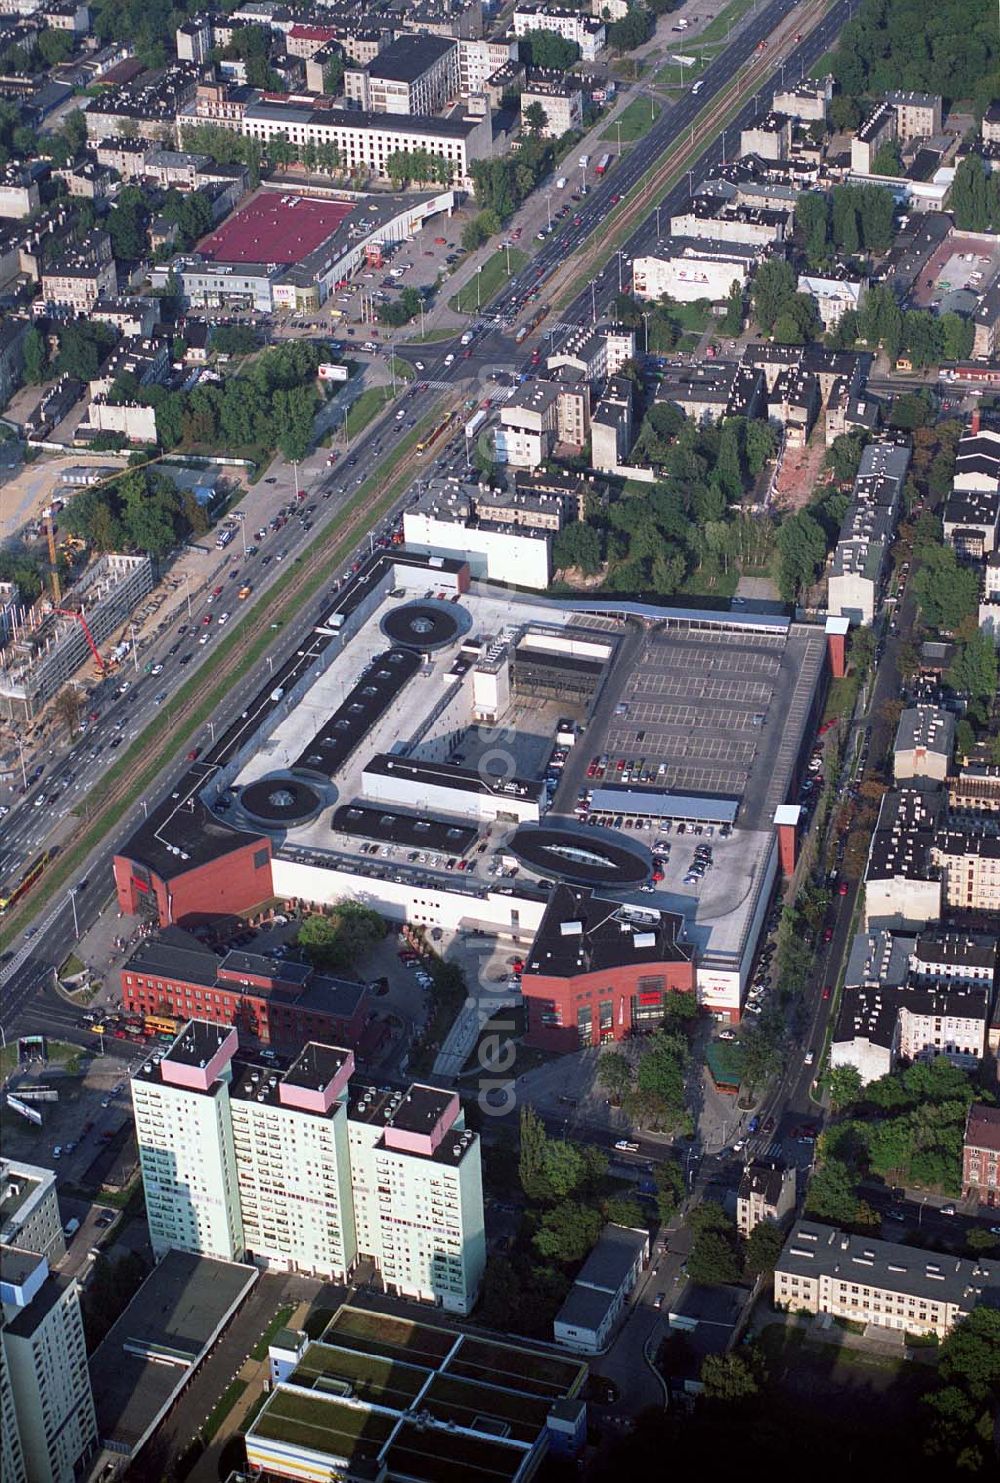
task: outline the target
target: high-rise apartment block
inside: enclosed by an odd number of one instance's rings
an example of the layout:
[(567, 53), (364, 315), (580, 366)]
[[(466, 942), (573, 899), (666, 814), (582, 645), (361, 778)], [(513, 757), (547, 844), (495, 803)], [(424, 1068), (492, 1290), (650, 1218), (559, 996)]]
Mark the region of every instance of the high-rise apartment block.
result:
[(486, 1260), (479, 1137), (467, 1129), (457, 1095), (421, 1084), (398, 1090), (374, 1087), (356, 1076), (353, 1052), (310, 1042), (287, 1071), (241, 1060), (236, 1029), (203, 1021), (191, 1021), (160, 1061), (149, 1060), (133, 1078), (133, 1100), (152, 1245), (158, 1256), (171, 1247), (228, 1260), (251, 1259), (261, 1265), (343, 1281), (364, 1258), (374, 1261), (388, 1290), (465, 1314), (474, 1305)]
[(0, 1330), (0, 1420), (3, 1428), (2, 1467), (3, 1483), (73, 1483), (96, 1450), (97, 1433), (77, 1284), (74, 1279), (51, 1274), (45, 1256), (10, 1245), (0, 1246), (0, 1304), (3, 1320)]

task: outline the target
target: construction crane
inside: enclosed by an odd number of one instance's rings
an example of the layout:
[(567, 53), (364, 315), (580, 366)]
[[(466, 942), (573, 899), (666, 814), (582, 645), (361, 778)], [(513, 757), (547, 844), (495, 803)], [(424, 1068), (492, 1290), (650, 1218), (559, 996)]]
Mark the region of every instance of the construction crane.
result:
[(57, 564), (57, 555), (55, 542), (56, 528), (55, 522), (51, 514), (45, 517), (44, 526), (47, 538), (50, 569), (50, 580), (52, 592), (52, 599), (56, 611), (59, 611), (58, 605), (61, 600), (61, 586)]
[(59, 615), (74, 619), (79, 622), (89, 647), (93, 655), (99, 674), (103, 676), (108, 668), (106, 662), (102, 659), (82, 611), (54, 607), (52, 611)]

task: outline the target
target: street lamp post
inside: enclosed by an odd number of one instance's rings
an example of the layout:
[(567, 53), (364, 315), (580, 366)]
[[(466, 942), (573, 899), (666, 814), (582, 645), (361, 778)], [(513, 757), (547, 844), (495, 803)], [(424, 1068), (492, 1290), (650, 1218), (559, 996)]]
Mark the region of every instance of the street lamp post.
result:
[(15, 741), (18, 749), (18, 754), (22, 772), (22, 779), (25, 790), (27, 789), (27, 777), (24, 759), (24, 754), (23, 743), (19, 737), (15, 737)]
[(293, 460), (292, 463), (294, 473), (295, 495), (298, 499), (299, 491), (298, 468), (298, 461)]
[(618, 280), (619, 294), (623, 293), (622, 262), (622, 252), (619, 248), (617, 252), (618, 270)]
[(647, 357), (649, 352), (648, 341), (648, 329), (649, 311), (643, 311), (642, 316), (644, 327), (644, 352)]
[(660, 224), (661, 206), (657, 205), (655, 209), (656, 228), (657, 242), (660, 238)]
[(72, 909), (74, 926), (74, 940), (78, 940), (80, 935), (78, 921), (78, 917), (75, 898), (76, 892), (75, 888), (67, 892)]
[(545, 194), (545, 198), (547, 213), (547, 229), (551, 232), (551, 192), (547, 191)]
[(133, 622), (129, 624), (135, 673), (138, 674), (139, 670), (135, 626)]
[(477, 315), (480, 311), (481, 305), (481, 281), (482, 265), (478, 265), (476, 271), (477, 301)]

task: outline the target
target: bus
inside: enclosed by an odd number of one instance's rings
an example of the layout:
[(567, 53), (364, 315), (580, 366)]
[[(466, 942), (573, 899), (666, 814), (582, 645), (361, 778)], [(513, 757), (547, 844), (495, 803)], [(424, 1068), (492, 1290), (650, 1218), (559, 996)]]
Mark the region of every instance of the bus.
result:
[(16, 884), (8, 894), (0, 896), (0, 914), (5, 912), (19, 901), (36, 883), (57, 853), (57, 849), (49, 849), (40, 854), (26, 869)]
[(600, 158), (595, 168), (595, 174), (600, 177), (606, 173), (611, 163), (612, 157), (610, 153), (605, 153)]
[(179, 1029), (179, 1023), (174, 1017), (165, 1016), (145, 1015), (143, 1023), (146, 1034), (157, 1035), (169, 1035), (171, 1040), (175, 1038)]
[(224, 549), (235, 538), (235, 530), (228, 527), (222, 530), (219, 534), (216, 541), (216, 545), (218, 549)]

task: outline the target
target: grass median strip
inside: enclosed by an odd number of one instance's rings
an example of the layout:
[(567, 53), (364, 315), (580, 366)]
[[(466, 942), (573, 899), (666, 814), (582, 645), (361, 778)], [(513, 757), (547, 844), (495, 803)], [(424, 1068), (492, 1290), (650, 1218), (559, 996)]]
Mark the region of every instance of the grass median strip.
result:
[(231, 1382), (209, 1415), (200, 1432), (206, 1443), (210, 1443), (219, 1430), (222, 1424), (247, 1388), (247, 1382), (237, 1379)]
[[(213, 685), (210, 675), (200, 672), (191, 678), (157, 718), (157, 727), (170, 726), (170, 708), (186, 704), (211, 685), (193, 712), (176, 723), (177, 728), (150, 757), (150, 739), (142, 734), (88, 797), (87, 812), (98, 811), (79, 839), (66, 847), (45, 879), (46, 899), (53, 902), (107, 833), (111, 819), (104, 813), (113, 809), (116, 822), (133, 809), (146, 790), (153, 786), (161, 771), (257, 664), (275, 638), (270, 623), (287, 624), (330, 581), (331, 571), (357, 537), (355, 530), (341, 528), (340, 533), (331, 530), (324, 558), (306, 582), (289, 597), (278, 586), (261, 595), (244, 618), (243, 625), (231, 632), (216, 651), (217, 662), (231, 658), (240, 646), (244, 650), (236, 667)], [(409, 454), (440, 417), (433, 409), (364, 482), (339, 513), (342, 528), (362, 509), (373, 524), (388, 510), (410, 478), (410, 472), (404, 465)], [(23, 911), (0, 934), (0, 950), (16, 939), (39, 897), (27, 897)], [(108, 794), (146, 755), (150, 758), (135, 778), (125, 798), (108, 798)], [(374, 491), (387, 479), (393, 480), (373, 502)], [(245, 637), (254, 625), (260, 630), (252, 642)], [(392, 479), (393, 469), (401, 471)]]
[(347, 433), (349, 437), (357, 437), (393, 398), (391, 387), (383, 385), (366, 388), (352, 404), (348, 411), (346, 419)]
[(527, 254), (515, 247), (505, 251), (499, 247), (487, 261), (448, 302), (450, 308), (456, 312), (475, 314), (481, 305), (486, 305), (490, 300), (528, 261)]
[(642, 98), (635, 98), (600, 136), (603, 141), (616, 142), (620, 139), (622, 143), (633, 142), (644, 136), (652, 126), (661, 111), (660, 103)]

